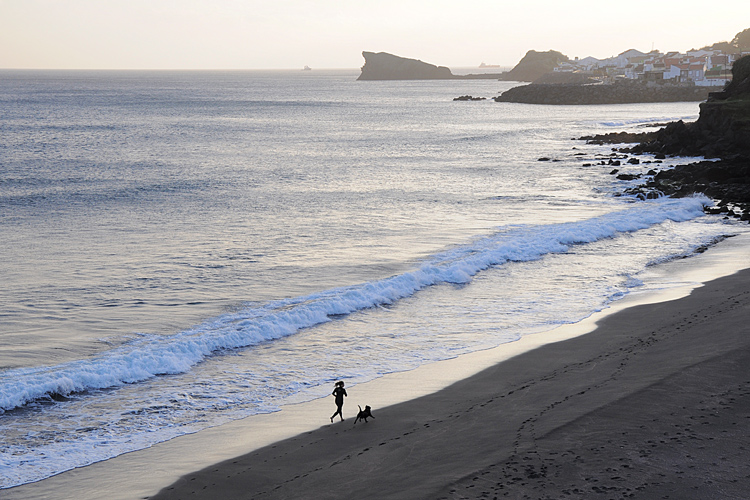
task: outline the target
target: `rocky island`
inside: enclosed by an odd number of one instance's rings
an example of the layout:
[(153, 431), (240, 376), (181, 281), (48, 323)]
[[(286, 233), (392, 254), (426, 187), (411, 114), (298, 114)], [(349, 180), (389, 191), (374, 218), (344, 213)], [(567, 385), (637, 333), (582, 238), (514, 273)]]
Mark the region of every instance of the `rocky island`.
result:
[(364, 51), (362, 54), (365, 60), (365, 64), (361, 69), (361, 73), (357, 80), (414, 80), (481, 79), (498, 79), (505, 73), (488, 73), (461, 75), (454, 75), (449, 68), (428, 63), (415, 59), (407, 58), (383, 52), (376, 53)]
[(419, 80), (442, 79), (451, 79), (455, 78), (450, 69), (443, 66), (438, 66), (417, 60), (402, 57), (383, 52), (375, 53), (365, 51), (361, 53), (366, 61), (357, 80)]

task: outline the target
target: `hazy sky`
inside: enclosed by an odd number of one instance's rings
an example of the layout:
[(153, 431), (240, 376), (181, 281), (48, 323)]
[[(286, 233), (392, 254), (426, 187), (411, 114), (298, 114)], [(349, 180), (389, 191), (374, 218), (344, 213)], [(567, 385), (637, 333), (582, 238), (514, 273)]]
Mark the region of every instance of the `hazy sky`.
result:
[(0, 68), (143, 69), (231, 69), (300, 68), (306, 65), (316, 68), (357, 68), (363, 64), (361, 51), (383, 51), (455, 68), (477, 66), (481, 62), (513, 67), (527, 50), (558, 50), (571, 57), (609, 57), (632, 47), (645, 52), (652, 49), (685, 51), (719, 41), (729, 41), (736, 33), (750, 27), (750, 0), (725, 0), (720, 2), (639, 0), (609, 2), (602, 0), (463, 0), (459, 1), (425, 0), (0, 0)]

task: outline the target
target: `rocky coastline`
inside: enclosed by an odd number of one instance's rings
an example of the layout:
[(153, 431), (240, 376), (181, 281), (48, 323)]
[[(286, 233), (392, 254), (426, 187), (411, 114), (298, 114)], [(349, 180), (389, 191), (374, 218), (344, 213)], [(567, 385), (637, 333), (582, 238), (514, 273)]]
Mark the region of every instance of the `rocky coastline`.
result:
[(493, 99), (497, 102), (506, 102), (532, 104), (559, 105), (618, 104), (660, 102), (703, 101), (708, 97), (709, 89), (705, 87), (686, 86), (662, 84), (658, 85), (649, 85), (637, 82), (622, 81), (612, 84), (551, 84), (535, 83), (511, 88)]
[(642, 184), (626, 189), (624, 193), (646, 198), (663, 195), (682, 197), (701, 193), (715, 200), (716, 206), (707, 208), (708, 213), (724, 213), (728, 217), (734, 217), (750, 222), (750, 56), (746, 56), (734, 64), (731, 83), (721, 92), (712, 93), (706, 102), (701, 103), (699, 119), (692, 123), (672, 122), (655, 132), (639, 134), (619, 133), (581, 137), (589, 143), (604, 144), (618, 144), (629, 143), (634, 145), (614, 149), (621, 154), (653, 154), (657, 157), (676, 156), (701, 156), (711, 159), (649, 173)]

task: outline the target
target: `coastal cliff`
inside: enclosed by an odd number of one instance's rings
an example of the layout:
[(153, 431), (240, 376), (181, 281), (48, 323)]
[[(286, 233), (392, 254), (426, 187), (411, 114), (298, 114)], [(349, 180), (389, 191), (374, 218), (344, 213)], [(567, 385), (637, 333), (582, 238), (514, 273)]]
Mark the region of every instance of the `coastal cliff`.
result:
[(442, 66), (438, 66), (417, 60), (397, 56), (383, 52), (375, 53), (365, 51), (361, 53), (366, 61), (357, 80), (417, 80), (440, 79), (453, 79), (454, 77), (449, 68)]

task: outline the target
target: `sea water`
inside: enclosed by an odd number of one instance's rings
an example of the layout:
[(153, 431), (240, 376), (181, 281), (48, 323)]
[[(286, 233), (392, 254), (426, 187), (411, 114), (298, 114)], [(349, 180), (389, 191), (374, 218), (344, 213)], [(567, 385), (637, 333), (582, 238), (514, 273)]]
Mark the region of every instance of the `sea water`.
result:
[(583, 135), (622, 130), (651, 130), (662, 121), (697, 118), (697, 102), (598, 106), (540, 106), (486, 101), (455, 102), (458, 95), (491, 97), (517, 84), (490, 80), (452, 81), (359, 82), (356, 71), (192, 72), (84, 72), (1, 71), (0, 82), (0, 488), (11, 487), (254, 414), (274, 412), (284, 405), (328, 396), (335, 380), (345, 380), (348, 387), (391, 373), (505, 343), (587, 317), (644, 284), (639, 277), (652, 265), (689, 255), (748, 227), (722, 217), (704, 215), (705, 197), (644, 200), (621, 195), (626, 187), (644, 181), (618, 181), (612, 168), (635, 175), (689, 161), (673, 157), (659, 164), (646, 155), (640, 164), (608, 165), (613, 149), (573, 140)]

